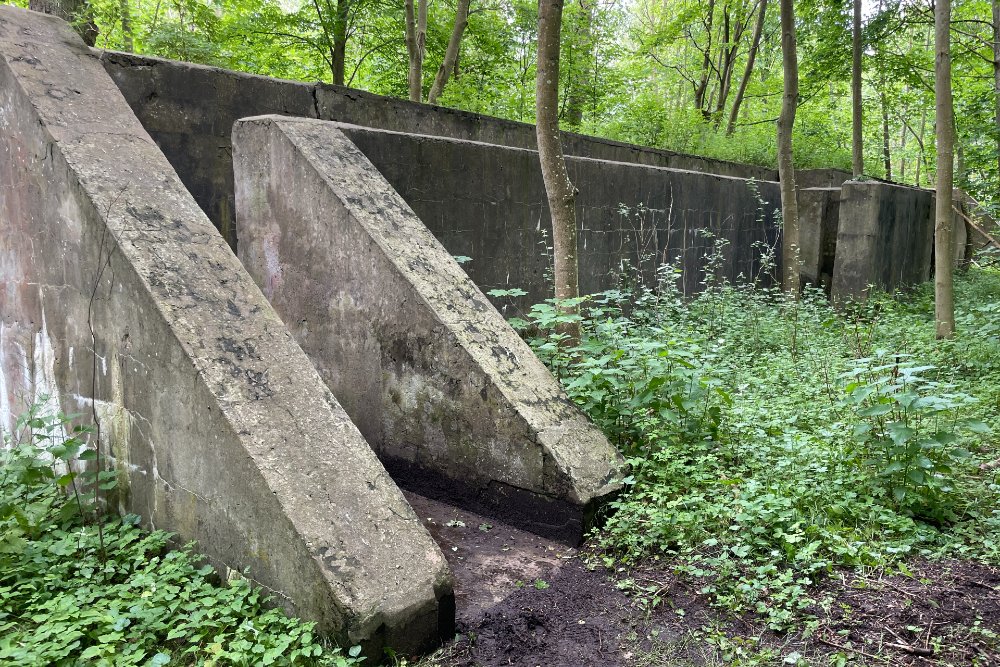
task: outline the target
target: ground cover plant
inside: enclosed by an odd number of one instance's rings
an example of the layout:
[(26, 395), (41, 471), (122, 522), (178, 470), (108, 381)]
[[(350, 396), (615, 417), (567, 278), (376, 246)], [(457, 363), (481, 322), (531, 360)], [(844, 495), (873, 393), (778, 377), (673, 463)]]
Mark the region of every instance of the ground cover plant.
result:
[[(621, 288), (584, 299), (581, 344), (567, 348), (556, 328), (564, 317), (554, 301), (539, 305), (518, 322), (535, 350), (558, 376), (567, 392), (622, 451), (631, 466), (626, 493), (616, 503), (604, 529), (594, 535), (597, 557), (616, 571), (623, 587), (653, 605), (676, 605), (657, 571), (682, 579), (696, 594), (727, 614), (749, 614), (772, 632), (812, 633), (835, 597), (826, 583), (833, 576), (872, 573), (913, 578), (925, 562), (1000, 562), (1000, 452), (996, 441), (1000, 420), (1000, 338), (995, 316), (1000, 304), (1000, 271), (986, 264), (962, 273), (956, 281), (960, 334), (953, 340), (935, 341), (930, 285), (908, 295), (875, 295), (865, 304), (835, 311), (822, 293), (808, 290), (800, 301), (759, 285), (736, 286), (710, 280), (702, 294), (685, 302), (672, 287), (677, 277), (665, 268), (655, 289), (627, 279)], [(996, 634), (986, 629), (984, 648), (970, 664), (986, 664), (1000, 655)]]
[[(315, 665), (349, 667), (360, 662), (319, 640), (311, 624), (292, 619), (266, 604), (266, 597), (240, 576), (220, 585), (211, 566), (205, 565), (191, 545), (168, 550), (170, 534), (140, 529), (137, 516), (120, 517), (106, 511), (105, 495), (114, 491), (116, 472), (85, 473), (82, 463), (96, 459), (98, 453), (87, 445), (91, 435), (86, 428), (71, 427), (69, 418), (48, 411), (42, 401), (17, 421), (14, 434), (5, 434), (7, 449), (0, 449), (0, 664), (35, 665)], [(358, 655), (360, 647), (350, 650), (351, 656)]]

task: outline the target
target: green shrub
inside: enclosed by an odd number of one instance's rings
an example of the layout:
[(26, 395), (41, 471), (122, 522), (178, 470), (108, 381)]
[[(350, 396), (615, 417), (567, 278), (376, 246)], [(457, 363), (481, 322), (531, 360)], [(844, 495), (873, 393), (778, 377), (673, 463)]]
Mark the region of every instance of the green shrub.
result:
[(143, 532), (135, 515), (118, 518), (102, 513), (100, 492), (113, 490), (115, 473), (81, 473), (86, 462), (96, 459), (96, 452), (85, 445), (89, 429), (71, 427), (68, 416), (47, 414), (37, 405), (18, 420), (15, 434), (6, 434), (6, 449), (0, 449), (0, 663), (27, 665), (321, 665), (348, 667), (359, 662), (323, 645), (309, 624), (290, 618), (269, 606), (267, 598), (240, 576), (219, 587), (211, 565), (202, 565), (191, 544), (177, 550), (167, 549), (171, 535), (162, 531)]
[[(581, 344), (570, 349), (554, 330), (562, 314), (554, 301), (536, 307), (524, 323), (529, 342), (558, 376), (569, 395), (621, 449), (631, 467), (624, 493), (596, 538), (609, 565), (625, 568), (652, 560), (693, 581), (718, 604), (733, 610), (755, 610), (779, 629), (797, 621), (813, 602), (814, 583), (836, 567), (890, 566), (910, 557), (958, 556), (1000, 563), (1000, 467), (988, 464), (999, 457), (988, 426), (1000, 423), (1000, 394), (991, 376), (1000, 360), (990, 305), (1000, 303), (1000, 273), (973, 270), (957, 279), (958, 305), (967, 332), (953, 341), (934, 340), (932, 302), (925, 287), (898, 302), (881, 295), (847, 312), (835, 312), (820, 293), (809, 291), (796, 302), (774, 290), (706, 281), (706, 291), (686, 301), (672, 288), (675, 276), (667, 271), (652, 289), (629, 277), (619, 290), (591, 296), (584, 302)], [(658, 602), (658, 588), (636, 581), (631, 584)]]

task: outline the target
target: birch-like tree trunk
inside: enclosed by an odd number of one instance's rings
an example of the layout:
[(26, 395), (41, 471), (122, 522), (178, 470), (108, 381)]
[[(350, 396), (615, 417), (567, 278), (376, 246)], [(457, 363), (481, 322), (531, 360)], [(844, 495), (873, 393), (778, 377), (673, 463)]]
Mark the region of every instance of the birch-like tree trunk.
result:
[[(539, 0), (537, 68), (536, 73), (536, 133), (540, 163), (552, 222), (555, 292), (556, 299), (572, 299), (579, 296), (576, 212), (575, 207), (576, 188), (569, 178), (560, 137), (558, 114), (558, 94), (561, 22), (564, 0)], [(561, 332), (567, 335), (572, 344), (579, 340), (579, 321), (561, 328)], [(575, 307), (567, 310), (572, 314), (577, 314), (579, 309)]]
[(726, 135), (733, 135), (738, 118), (741, 105), (748, 85), (752, 75), (765, 21), (767, 4), (767, 0), (761, 0), (751, 41), (744, 73), (737, 90), (730, 113), (726, 131)]
[(954, 120), (951, 81), (951, 61), (950, 38), (951, 10), (950, 0), (935, 0), (935, 109), (937, 160), (935, 219), (935, 317), (937, 338), (951, 338), (955, 332), (953, 275), (954, 253), (952, 248), (954, 215), (952, 211), (953, 196)]
[(468, 23), (468, 17), (471, 0), (458, 0), (455, 19), (443, 61), (436, 74), (428, 95), (428, 103), (435, 104), (442, 93), (449, 79), (457, 64), (461, 41)]
[(781, 109), (777, 125), (778, 165), (782, 214), (782, 234), (783, 288), (798, 299), (801, 272), (799, 262), (800, 250), (799, 229), (792, 141), (792, 134), (798, 98), (798, 75), (796, 38), (793, 0), (780, 0), (781, 47), (783, 72), (783, 92)]

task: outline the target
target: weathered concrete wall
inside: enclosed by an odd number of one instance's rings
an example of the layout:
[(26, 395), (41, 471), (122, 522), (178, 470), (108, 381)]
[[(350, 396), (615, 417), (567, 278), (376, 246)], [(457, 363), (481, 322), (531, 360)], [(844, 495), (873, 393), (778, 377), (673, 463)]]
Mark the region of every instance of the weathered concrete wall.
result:
[(852, 178), (852, 174), (846, 171), (830, 168), (821, 168), (817, 169), (810, 169), (796, 170), (795, 174), (797, 189), (829, 188), (833, 187), (840, 188), (844, 183)]
[(840, 187), (806, 188), (798, 190), (798, 207), (800, 227), (801, 266), (801, 274), (804, 281), (814, 286), (824, 288), (828, 293), (831, 287), (834, 268), (839, 220)]
[(873, 181), (848, 181), (842, 187), (832, 293), (835, 302), (864, 298), (870, 285), (886, 291), (913, 286), (927, 280), (930, 275), (932, 258), (934, 197), (931, 191)]
[(568, 401), (557, 382), (363, 154), (333, 123), (273, 116), (240, 121), (233, 130), (240, 257), (350, 415), (396, 477), (426, 493), (451, 500), (545, 535), (579, 543), (597, 505), (617, 490), (621, 459), (602, 434)]
[[(746, 180), (693, 172), (572, 157), (567, 160), (570, 176), (578, 189), (577, 202), (580, 257), (580, 289), (585, 294), (606, 289), (613, 283), (608, 273), (620, 270), (623, 259), (643, 268), (647, 280), (652, 280), (655, 267), (669, 261), (684, 270), (682, 286), (687, 295), (701, 290), (707, 256), (717, 238), (727, 240), (721, 272), (730, 280), (751, 279), (760, 274), (763, 245), (776, 246), (778, 234), (775, 215), (780, 197), (776, 182), (749, 184)], [(508, 316), (552, 295), (545, 277), (550, 261), (543, 251), (550, 232), (547, 201), (537, 156), (535, 151), (434, 137), (388, 132), (348, 125), (343, 130), (451, 253), (473, 258), (462, 267), (483, 291), (519, 286), (529, 294), (513, 301)], [(510, 302), (506, 297), (496, 303), (501, 306)]]
[(122, 475), (122, 504), (149, 525), (175, 532), (182, 543), (193, 539), (222, 573), (241, 572), (276, 594), (289, 610), (311, 619), (343, 641), (361, 642), (378, 655), (383, 644), (414, 651), (453, 631), (454, 610), (450, 575), (440, 552), (381, 465), (256, 286), (186, 190), (96, 58), (68, 26), (52, 17), (0, 6), (0, 428), (9, 429), (14, 415), (44, 394), (51, 394), (49, 409), (92, 414), (100, 423), (104, 446)]
[[(233, 192), (230, 129), (238, 118), (270, 113), (339, 121), (377, 128), (448, 137), (533, 149), (535, 144), (534, 126), (476, 114), (384, 97), (345, 87), (305, 84), (243, 74), (214, 68), (121, 53), (96, 51), (148, 132), (159, 144), (189, 190), (235, 250), (236, 244), (233, 208)], [(775, 170), (686, 155), (570, 133), (563, 134), (566, 154), (768, 180), (776, 179)]]

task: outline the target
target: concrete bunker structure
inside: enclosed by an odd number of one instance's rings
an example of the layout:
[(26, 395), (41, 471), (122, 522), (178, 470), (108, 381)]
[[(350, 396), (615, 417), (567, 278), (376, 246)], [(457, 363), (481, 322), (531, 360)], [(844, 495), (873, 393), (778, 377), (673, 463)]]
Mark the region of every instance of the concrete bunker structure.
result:
[[(3, 6), (0, 21), (0, 424), (7, 428), (18, 410), (47, 394), (54, 409), (92, 412), (102, 425), (103, 445), (127, 482), (121, 502), (151, 524), (197, 541), (219, 570), (242, 572), (341, 641), (416, 652), (451, 632), (454, 615), (452, 581), (443, 557), (369, 446), (369, 440), (397, 473), (432, 470), (454, 456), (439, 481), (469, 480), (463, 501), (501, 513), (512, 495), (526, 501), (511, 521), (566, 540), (579, 539), (595, 502), (613, 492), (617, 458), (490, 306), (480, 290), (517, 285), (530, 293), (516, 308), (547, 296), (539, 242), (548, 223), (531, 126), (328, 86), (293, 83), (150, 58), (87, 49), (67, 26), (52, 18)], [(761, 253), (780, 244), (774, 171), (565, 133), (570, 172), (579, 187), (584, 289), (593, 292), (612, 286), (611, 272), (629, 261), (648, 279), (666, 261), (681, 267), (685, 294), (699, 290), (714, 239), (726, 241), (721, 274), (732, 280), (758, 278)], [(843, 171), (819, 170), (797, 174), (812, 235), (804, 251), (816, 282), (830, 274), (835, 291), (858, 298), (873, 278), (887, 290), (927, 279), (925, 192), (880, 183), (846, 184)], [(333, 215), (316, 215), (301, 192), (273, 193), (264, 160), (280, 161)], [(241, 123), (236, 149), (248, 186), (241, 196), (247, 238), (238, 239), (232, 132), (233, 122), (264, 113), (314, 120), (258, 119)], [(295, 230), (308, 230), (318, 240), (301, 254), (318, 262), (280, 261), (296, 245)], [(275, 289), (275, 265), (303, 282)], [(888, 256), (872, 239), (911, 239)], [(235, 249), (276, 305), (272, 307), (231, 251)], [(468, 279), (448, 254), (473, 256)], [(376, 299), (357, 284), (361, 275), (381, 287)], [(291, 290), (305, 286), (314, 298), (302, 303)]]
[(240, 258), (395, 479), (418, 492), (452, 502), (537, 533), (576, 544), (591, 525), (597, 506), (618, 490), (622, 460), (603, 434), (571, 404), (553, 377), (384, 178), (335, 123), (267, 115), (237, 122), (233, 137)]

